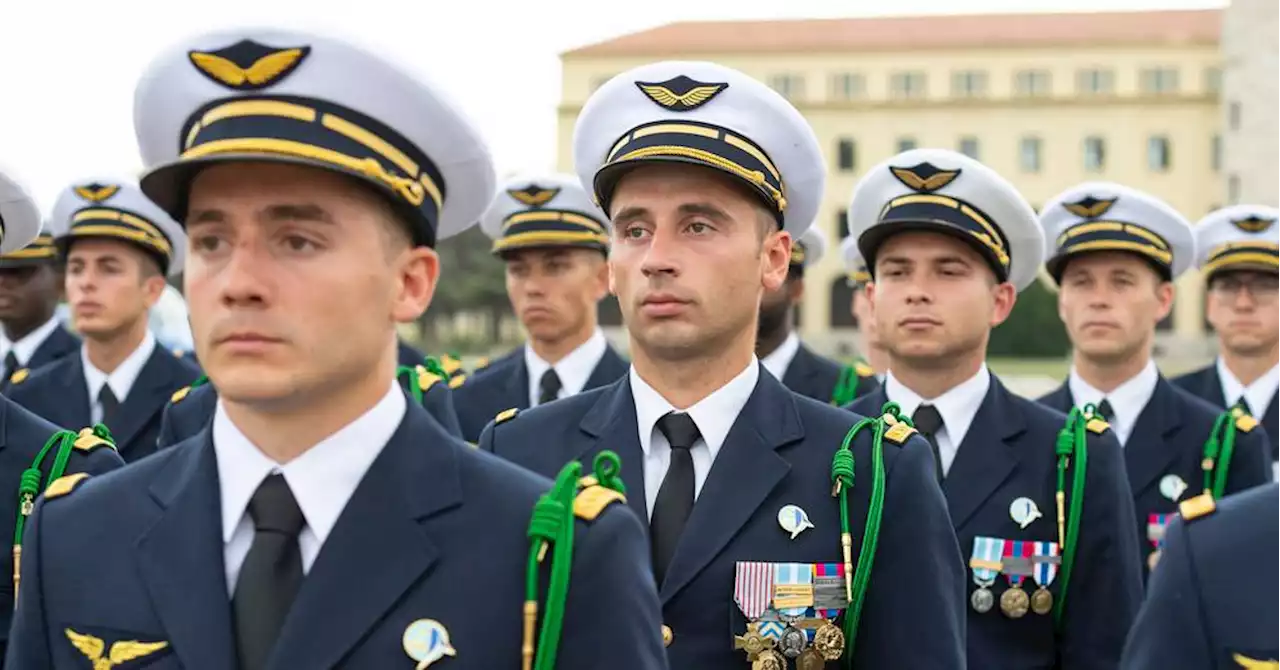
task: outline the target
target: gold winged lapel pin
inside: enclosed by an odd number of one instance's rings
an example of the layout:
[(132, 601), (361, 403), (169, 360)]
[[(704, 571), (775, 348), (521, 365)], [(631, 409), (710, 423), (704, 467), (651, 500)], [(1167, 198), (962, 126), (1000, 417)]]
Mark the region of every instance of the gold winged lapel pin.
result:
[(109, 670), (124, 663), (151, 655), (168, 647), (168, 641), (142, 642), (134, 640), (123, 640), (113, 643), (108, 653), (105, 640), (91, 635), (79, 633), (67, 627), (65, 634), (70, 641), (92, 664), (93, 670)]

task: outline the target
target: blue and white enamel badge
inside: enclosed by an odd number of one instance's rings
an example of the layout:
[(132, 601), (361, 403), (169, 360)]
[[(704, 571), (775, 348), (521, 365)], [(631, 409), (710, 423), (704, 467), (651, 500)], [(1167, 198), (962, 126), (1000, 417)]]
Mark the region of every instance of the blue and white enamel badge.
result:
[(440, 622), (430, 619), (419, 619), (410, 624), (405, 630), (403, 637), (403, 646), (406, 653), (410, 658), (417, 662), (416, 670), (424, 670), (442, 658), (456, 656), (456, 651), (451, 645), (447, 629)]

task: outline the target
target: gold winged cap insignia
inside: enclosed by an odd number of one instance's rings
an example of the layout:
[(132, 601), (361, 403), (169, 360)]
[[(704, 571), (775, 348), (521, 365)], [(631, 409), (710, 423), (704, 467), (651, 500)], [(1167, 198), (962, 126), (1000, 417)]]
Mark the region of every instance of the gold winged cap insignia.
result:
[(307, 52), (301, 48), (290, 48), (267, 54), (259, 58), (248, 67), (243, 68), (228, 58), (214, 53), (193, 51), (189, 55), (193, 64), (205, 73), (230, 87), (241, 87), (247, 84), (257, 87), (267, 85), (295, 66)]
[(120, 186), (95, 184), (76, 186), (74, 190), (78, 196), (91, 202), (101, 202), (107, 200), (119, 191)]
[(1106, 213), (1111, 207), (1116, 202), (1117, 198), (1104, 199), (1095, 198), (1092, 196), (1088, 196), (1074, 203), (1064, 203), (1063, 206), (1070, 212), (1082, 218), (1091, 219), (1099, 217)]
[(944, 170), (927, 163), (923, 163), (909, 168), (895, 167), (890, 167), (892, 174), (905, 185), (918, 192), (929, 193), (942, 188), (949, 184), (960, 174), (960, 170)]
[(1239, 229), (1245, 232), (1254, 233), (1259, 233), (1268, 229), (1277, 220), (1256, 216), (1251, 216), (1239, 219), (1232, 220), (1232, 224)]
[[(555, 198), (560, 193), (561, 188), (542, 188), (536, 185), (531, 185), (524, 189), (513, 189), (506, 191), (512, 198), (527, 206), (534, 207), (538, 207), (543, 205)], [(446, 371), (451, 373), (451, 370), (446, 369)]]
[[(697, 81), (682, 75), (663, 82), (635, 82), (637, 87), (651, 100), (662, 107), (676, 111), (688, 111), (705, 104), (728, 87), (728, 83), (706, 83)], [(678, 89), (683, 93), (676, 93)]]
[(165, 641), (153, 642), (144, 642), (125, 640), (115, 642), (105, 656), (106, 648), (105, 641), (92, 635), (82, 634), (67, 627), (65, 634), (72, 643), (93, 665), (93, 670), (110, 670), (116, 666), (153, 654), (168, 647), (169, 643)]

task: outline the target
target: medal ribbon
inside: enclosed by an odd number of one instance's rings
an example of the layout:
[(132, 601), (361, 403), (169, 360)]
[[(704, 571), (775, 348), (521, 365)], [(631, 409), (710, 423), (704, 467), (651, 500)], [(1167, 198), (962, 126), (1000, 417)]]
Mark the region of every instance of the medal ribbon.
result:
[[(1021, 541), (1003, 540), (1003, 567), (1009, 584), (1013, 587), (1020, 587), (1023, 577), (1032, 572), (1030, 560), (1034, 543)], [(1019, 561), (1012, 561), (1011, 558), (1026, 559)], [(1026, 567), (1026, 573), (1021, 572), (1022, 566)]]
[(977, 536), (974, 541), (970, 566), (973, 572), (973, 581), (980, 586), (985, 587), (993, 584), (1001, 570), (1001, 548), (1004, 541), (996, 538)]
[(1046, 588), (1052, 584), (1057, 574), (1059, 563), (1058, 559), (1059, 547), (1056, 542), (1034, 542), (1034, 558), (1047, 560), (1034, 560), (1034, 577), (1038, 585)]
[(773, 596), (773, 606), (781, 616), (803, 616), (808, 609), (814, 606), (813, 564), (793, 563), (774, 563)]
[(756, 621), (768, 608), (773, 595), (774, 564), (765, 562), (738, 562), (736, 565), (734, 595), (735, 601), (748, 621)]
[(813, 565), (814, 573), (814, 608), (816, 616), (820, 618), (829, 619), (836, 617), (843, 608), (847, 605), (845, 587), (845, 574), (842, 563), (822, 563)]
[(1177, 515), (1175, 514), (1159, 514), (1154, 513), (1149, 514), (1147, 527), (1148, 539), (1157, 550), (1163, 548), (1165, 534), (1167, 526)]

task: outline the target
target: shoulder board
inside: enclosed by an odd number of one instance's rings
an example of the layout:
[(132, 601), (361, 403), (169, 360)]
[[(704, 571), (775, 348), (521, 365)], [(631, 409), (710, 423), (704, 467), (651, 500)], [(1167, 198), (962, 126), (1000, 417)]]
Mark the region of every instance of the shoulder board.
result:
[(449, 388), (454, 389), (458, 388), (464, 384), (467, 378), (465, 374), (460, 374), (450, 378), (448, 384)]
[(494, 420), (495, 426), (506, 422), (516, 417), (519, 411), (519, 408), (510, 408), (499, 413), (495, 416)]
[(100, 437), (94, 433), (92, 428), (83, 428), (78, 435), (73, 444), (74, 448), (81, 451), (90, 452), (100, 447), (116, 448), (113, 443)]
[(477, 359), (473, 367), (472, 371), (473, 373), (482, 369), (488, 366), (491, 360), (487, 357), (482, 357)]
[(904, 422), (900, 422), (891, 415), (887, 414), (882, 418), (891, 426), (885, 432), (883, 437), (893, 443), (901, 445), (905, 443), (911, 435), (917, 432), (914, 428), (908, 425)]
[(50, 483), (43, 494), (46, 500), (56, 498), (67, 495), (73, 491), (85, 480), (89, 478), (89, 475), (85, 473), (78, 473), (67, 475), (59, 478)]
[(418, 378), (419, 388), (425, 392), (442, 378), (430, 372), (424, 367), (420, 365), (415, 368)]
[(192, 388), (191, 386), (186, 386), (179, 389), (172, 394), (170, 399), (170, 403), (178, 403), (188, 396)]
[(855, 373), (860, 377), (865, 378), (874, 376), (875, 370), (865, 363), (856, 363), (854, 366)]
[(1189, 521), (1212, 514), (1216, 509), (1216, 504), (1211, 494), (1207, 493), (1202, 494), (1183, 501), (1179, 504), (1179, 514), (1184, 520)]
[(1102, 434), (1110, 428), (1110, 424), (1104, 420), (1099, 418), (1091, 418), (1086, 424), (1086, 428), (1087, 430), (1096, 434)]
[(610, 504), (616, 502), (625, 503), (625, 495), (613, 489), (597, 485), (593, 485), (582, 489), (576, 496), (574, 502), (574, 515), (586, 521), (594, 521), (604, 510)]
[(1232, 411), (1235, 418), (1235, 426), (1238, 431), (1248, 433), (1258, 426), (1258, 420), (1238, 408)]
[(444, 355), (439, 360), (441, 367), (446, 374), (451, 377), (457, 372), (463, 369), (462, 362), (458, 359), (450, 355)]
[(12, 384), (20, 384), (30, 377), (30, 368), (21, 368), (17, 370), (10, 376), (9, 381)]

